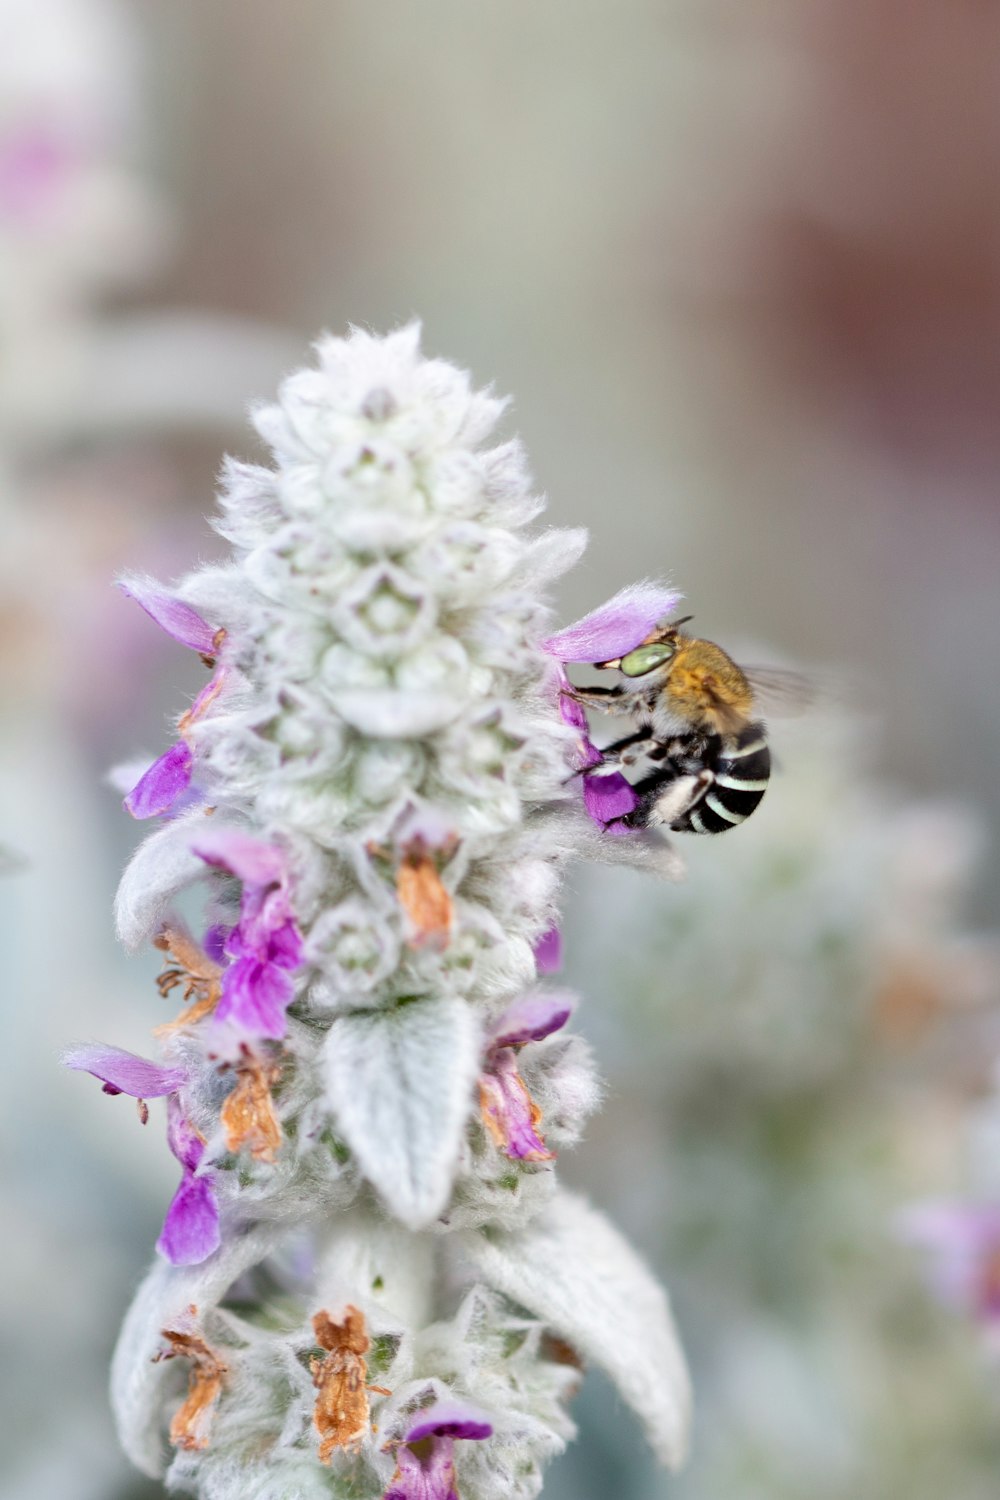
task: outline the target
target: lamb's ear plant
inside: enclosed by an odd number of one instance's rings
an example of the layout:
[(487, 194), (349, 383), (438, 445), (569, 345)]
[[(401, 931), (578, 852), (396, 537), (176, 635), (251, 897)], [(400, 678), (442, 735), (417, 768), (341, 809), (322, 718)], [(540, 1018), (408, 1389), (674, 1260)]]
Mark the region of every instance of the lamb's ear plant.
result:
[[(176, 739), (127, 792), (132, 815), (163, 820), (133, 856), (118, 893), (118, 931), (130, 950), (151, 942), (165, 955), (159, 990), (181, 1001), (179, 1015), (158, 1027), (159, 1061), (92, 1044), (66, 1056), (114, 1093), (166, 1100), (167, 1143), (181, 1174), (158, 1244), (159, 1259), (135, 1298), (114, 1356), (113, 1399), (123, 1446), (138, 1467), (206, 1500), (293, 1500), (334, 1495), (361, 1500), (506, 1500), (538, 1494), (544, 1464), (574, 1433), (567, 1407), (587, 1363), (606, 1369), (668, 1466), (682, 1460), (688, 1422), (689, 1384), (665, 1294), (609, 1222), (556, 1182), (556, 1152), (576, 1141), (600, 1093), (586, 1044), (565, 1030), (575, 1000), (546, 978), (558, 962), (557, 903), (564, 868), (577, 854), (673, 871), (673, 853), (652, 834), (612, 835), (601, 799), (629, 797), (616, 778), (573, 775), (593, 758), (576, 706), (562, 695), (564, 660), (606, 660), (634, 647), (676, 602), (669, 588), (637, 584), (570, 630), (554, 636), (543, 590), (582, 553), (584, 532), (531, 530), (540, 511), (518, 442), (488, 442), (505, 405), (449, 364), (421, 357), (416, 326), (381, 339), (361, 332), (319, 343), (317, 366), (294, 374), (253, 419), (273, 465), (226, 464), (217, 528), (233, 546), (231, 562), (198, 570), (172, 589), (132, 576), (121, 587), (160, 627), (206, 662), (206, 686), (178, 720)], [(177, 913), (181, 893), (200, 885), (205, 913), (196, 933)]]

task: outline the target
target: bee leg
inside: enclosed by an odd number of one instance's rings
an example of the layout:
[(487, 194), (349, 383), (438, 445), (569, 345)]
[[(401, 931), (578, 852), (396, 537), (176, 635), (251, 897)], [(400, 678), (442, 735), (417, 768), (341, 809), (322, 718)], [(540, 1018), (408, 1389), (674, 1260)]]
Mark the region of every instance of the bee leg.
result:
[[(584, 765), (572, 773), (563, 784), (567, 784), (578, 776), (590, 773), (597, 774), (610, 774), (623, 766), (632, 765), (643, 753), (654, 759), (654, 751), (647, 751), (644, 747), (650, 745), (655, 747), (658, 743), (646, 727), (598, 749), (603, 759), (593, 765)], [(637, 750), (632, 756), (620, 753), (635, 745)]]
[(612, 687), (593, 686), (586, 688), (574, 687), (570, 690), (562, 688), (562, 695), (582, 705), (610, 712), (614, 712), (613, 705), (627, 695), (629, 691), (625, 686), (618, 684)]

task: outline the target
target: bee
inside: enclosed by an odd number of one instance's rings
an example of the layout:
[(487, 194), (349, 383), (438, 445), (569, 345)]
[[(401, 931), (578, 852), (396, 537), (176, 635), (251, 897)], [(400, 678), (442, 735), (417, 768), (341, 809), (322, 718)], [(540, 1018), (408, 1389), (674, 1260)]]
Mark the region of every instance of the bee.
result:
[(633, 828), (662, 827), (674, 831), (716, 835), (740, 825), (757, 809), (767, 790), (772, 765), (765, 726), (758, 713), (757, 694), (802, 702), (809, 695), (794, 674), (743, 670), (716, 643), (682, 633), (681, 627), (693, 617), (658, 625), (641, 644), (620, 658), (591, 664), (600, 670), (618, 669), (625, 680), (612, 687), (573, 688), (570, 696), (585, 706), (629, 717), (635, 727), (631, 733), (601, 749), (602, 762), (581, 774), (598, 775), (640, 769), (643, 773), (631, 783), (639, 804), (616, 822)]

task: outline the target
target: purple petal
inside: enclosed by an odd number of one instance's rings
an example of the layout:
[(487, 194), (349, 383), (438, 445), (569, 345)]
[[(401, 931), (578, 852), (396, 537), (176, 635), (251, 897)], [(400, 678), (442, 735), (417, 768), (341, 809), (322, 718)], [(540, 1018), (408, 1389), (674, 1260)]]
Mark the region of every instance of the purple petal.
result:
[(617, 659), (640, 644), (655, 626), (668, 617), (675, 609), (681, 597), (678, 592), (658, 583), (644, 582), (626, 587), (600, 607), (542, 643), (543, 650), (564, 663), (596, 663)]
[(177, 642), (203, 655), (214, 657), (218, 649), (218, 629), (209, 624), (190, 606), (168, 593), (152, 578), (136, 575), (127, 575), (118, 581), (118, 587), (133, 600), (169, 635)]
[(247, 884), (264, 887), (280, 882), (287, 874), (287, 859), (283, 850), (233, 827), (219, 827), (201, 832), (192, 846), (192, 851), (210, 865), (228, 872)]
[(251, 1038), (279, 1039), (285, 1035), (287, 1024), (285, 1012), (294, 995), (294, 986), (286, 971), (273, 963), (262, 963), (254, 957), (237, 959), (223, 974), (221, 997), (215, 1013), (215, 1020), (221, 1024), (232, 1024)]
[(282, 921), (281, 925), (269, 931), (268, 956), (271, 962), (286, 970), (293, 970), (302, 964), (304, 957), (304, 942), (297, 926), (293, 919), (289, 917)]
[(168, 1103), (167, 1140), (170, 1151), (188, 1172), (195, 1172), (204, 1154), (205, 1144), (202, 1137), (186, 1118), (182, 1107), (177, 1097), (172, 1097)]
[[(600, 764), (602, 759), (601, 752), (594, 746), (589, 737), (589, 725), (583, 705), (561, 690), (559, 697), (559, 710), (563, 722), (580, 732), (578, 751), (581, 768)], [(562, 673), (562, 684), (566, 689), (572, 686)]]
[(479, 1408), (457, 1401), (439, 1401), (419, 1414), (414, 1426), (409, 1429), (405, 1438), (405, 1443), (414, 1443), (429, 1437), (449, 1437), (455, 1439), (480, 1440), (492, 1436), (493, 1428), (485, 1413)]
[(488, 1070), (481, 1075), (479, 1081), (481, 1110), (486, 1127), (507, 1156), (516, 1160), (539, 1161), (553, 1160), (554, 1156), (536, 1130), (532, 1101), (518, 1071), (515, 1053), (508, 1048), (491, 1052)]
[(560, 1029), (567, 1021), (575, 1006), (575, 997), (567, 992), (537, 993), (522, 995), (510, 1005), (493, 1028), (491, 1048), (499, 1048), (519, 1046), (531, 1041), (538, 1041)]
[(86, 1044), (69, 1049), (62, 1057), (63, 1065), (76, 1070), (87, 1071), (104, 1083), (106, 1092), (124, 1093), (137, 1098), (155, 1098), (174, 1093), (188, 1082), (188, 1074), (184, 1068), (166, 1068), (123, 1049), (99, 1044)]
[(210, 1179), (185, 1172), (168, 1210), (157, 1245), (158, 1252), (174, 1265), (193, 1265), (204, 1261), (218, 1248), (221, 1240), (218, 1204), (215, 1188)]
[(615, 835), (634, 834), (636, 830), (614, 821), (628, 815), (639, 805), (639, 799), (632, 786), (619, 772), (606, 775), (584, 775), (582, 779), (584, 804), (590, 817), (607, 832)]
[(450, 1438), (434, 1438), (429, 1453), (419, 1457), (403, 1445), (397, 1450), (396, 1459), (397, 1466), (389, 1487), (384, 1493), (383, 1500), (459, 1500), (454, 1469), (453, 1442)]
[(193, 755), (185, 741), (179, 741), (153, 763), (124, 800), (125, 809), (136, 819), (143, 819), (169, 812), (179, 797), (190, 787)]
[(542, 975), (558, 972), (562, 967), (563, 959), (563, 947), (561, 931), (558, 926), (553, 925), (539, 938), (534, 947), (534, 954), (537, 972)]
[(212, 961), (220, 966), (224, 964), (226, 955), (225, 946), (232, 929), (228, 924), (217, 923), (210, 926), (205, 932), (202, 945), (205, 953)]

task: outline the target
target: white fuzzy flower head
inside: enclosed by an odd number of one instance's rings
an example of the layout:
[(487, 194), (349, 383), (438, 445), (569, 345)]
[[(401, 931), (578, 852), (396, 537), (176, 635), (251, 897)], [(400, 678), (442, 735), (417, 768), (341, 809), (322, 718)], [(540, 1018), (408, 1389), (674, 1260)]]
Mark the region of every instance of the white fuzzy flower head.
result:
[[(540, 510), (517, 443), (488, 444), (504, 405), (451, 365), (421, 357), (416, 326), (380, 339), (361, 332), (319, 343), (317, 367), (291, 376), (254, 423), (273, 451), (273, 466), (227, 465), (219, 527), (235, 549), (231, 564), (199, 571), (171, 592), (141, 577), (122, 586), (166, 631), (203, 657), (212, 675), (178, 724), (178, 737), (125, 798), (132, 815), (167, 819), (136, 853), (119, 890), (119, 932), (130, 947), (151, 938), (166, 954), (160, 990), (185, 997), (180, 1016), (162, 1030), (162, 1066), (107, 1048), (79, 1049), (68, 1061), (101, 1077), (108, 1092), (168, 1097), (168, 1141), (183, 1173), (158, 1245), (163, 1258), (134, 1305), (116, 1357), (115, 1398), (125, 1447), (148, 1470), (202, 1495), (318, 1495), (530, 1497), (571, 1429), (564, 1407), (584, 1356), (604, 1364), (644, 1419), (660, 1456), (675, 1463), (685, 1442), (687, 1382), (664, 1296), (603, 1219), (555, 1189), (555, 1150), (575, 1141), (598, 1096), (587, 1047), (563, 1032), (574, 998), (547, 986), (560, 873), (577, 844), (626, 846), (588, 822), (573, 771), (580, 733), (559, 707), (560, 670), (541, 642), (550, 621), (540, 590), (581, 554), (584, 532), (527, 532)], [(204, 938), (195, 938), (172, 909), (179, 891), (199, 880), (208, 888)], [(650, 587), (626, 601), (636, 642), (673, 596)]]

